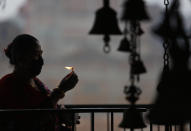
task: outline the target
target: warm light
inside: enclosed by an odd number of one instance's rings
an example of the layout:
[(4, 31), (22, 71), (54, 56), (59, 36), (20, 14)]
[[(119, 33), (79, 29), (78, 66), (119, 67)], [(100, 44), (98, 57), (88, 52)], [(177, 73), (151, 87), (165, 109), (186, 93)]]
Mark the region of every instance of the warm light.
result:
[(72, 72), (74, 68), (69, 66), (67, 66), (63, 68), (66, 68), (64, 69), (72, 70)]

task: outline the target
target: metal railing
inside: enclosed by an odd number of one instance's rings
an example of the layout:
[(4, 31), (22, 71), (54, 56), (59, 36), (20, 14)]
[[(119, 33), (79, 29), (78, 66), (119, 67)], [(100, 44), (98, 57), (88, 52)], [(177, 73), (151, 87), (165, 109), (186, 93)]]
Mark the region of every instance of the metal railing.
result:
[[(5, 109), (7, 110), (2, 109), (1, 108), (0, 113), (6, 114), (6, 113), (10, 114), (11, 113), (18, 113), (16, 114), (23, 113), (41, 113), (39, 112), (48, 113), (70, 113), (74, 114), (73, 117), (76, 114), (88, 113), (90, 116), (90, 131), (94, 131), (95, 129), (95, 117), (96, 113), (106, 113), (107, 115), (107, 131), (114, 131), (114, 120), (115, 122), (114, 114), (117, 113), (122, 113), (126, 110), (129, 109), (130, 105), (65, 105), (66, 109)], [(170, 131), (178, 131), (179, 128), (180, 130), (180, 125), (177, 126), (165, 125), (163, 127), (160, 125), (155, 125), (155, 129), (153, 123), (149, 123), (148, 128), (149, 131), (163, 131), (161, 130)], [(140, 111), (141, 112), (145, 112), (152, 108), (150, 107), (153, 105), (136, 105), (136, 109)], [(72, 126), (72, 131), (78, 130), (76, 129), (76, 125), (74, 122)], [(188, 130), (191, 131), (190, 124), (189, 122), (189, 126), (186, 131)], [(74, 118), (75, 120), (75, 117)]]
[[(96, 113), (107, 113), (107, 131), (114, 131), (114, 114), (117, 113), (122, 113), (126, 110), (129, 109), (130, 105), (66, 105), (65, 107), (70, 110), (72, 110), (76, 113), (89, 113), (90, 115), (90, 130), (93, 131), (94, 131), (95, 127), (95, 117)], [(138, 105), (136, 106), (137, 110), (140, 110), (140, 112), (145, 112), (152, 107), (150, 106), (152, 105)], [(75, 128), (76, 127), (72, 128), (75, 129)]]

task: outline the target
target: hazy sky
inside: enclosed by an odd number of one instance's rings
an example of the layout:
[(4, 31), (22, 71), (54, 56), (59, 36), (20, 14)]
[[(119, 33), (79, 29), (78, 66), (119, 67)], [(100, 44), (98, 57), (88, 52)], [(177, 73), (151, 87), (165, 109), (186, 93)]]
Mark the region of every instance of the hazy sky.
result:
[[(8, 18), (9, 18), (15, 15), (16, 13), (17, 15), (17, 10), (28, 0), (0, 0), (2, 1), (6, 1), (6, 8), (2, 10), (1, 8), (0, 11), (0, 21), (5, 20)], [(191, 7), (190, 9), (191, 3), (191, 1), (189, 0), (181, 0), (182, 4), (182, 7), (184, 8), (181, 8), (183, 12), (183, 14), (188, 14), (188, 12), (191, 12)], [(157, 4), (163, 6), (163, 0), (146, 0), (144, 1), (148, 3), (146, 4)], [(169, 0), (170, 3), (173, 0)]]
[(1, 1), (5, 1), (6, 3), (6, 7), (4, 9), (0, 9), (0, 21), (5, 20), (8, 18), (9, 18), (16, 15), (17, 14), (17, 10), (27, 1), (25, 0), (0, 0)]

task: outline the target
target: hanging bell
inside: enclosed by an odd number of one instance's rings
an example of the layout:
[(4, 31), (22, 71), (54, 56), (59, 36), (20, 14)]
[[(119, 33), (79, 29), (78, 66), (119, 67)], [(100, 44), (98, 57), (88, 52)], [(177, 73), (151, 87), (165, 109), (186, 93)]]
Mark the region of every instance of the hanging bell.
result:
[(105, 45), (104, 52), (108, 53), (110, 50), (109, 42), (110, 40), (110, 36), (108, 35), (118, 35), (122, 34), (122, 33), (119, 28), (118, 23), (118, 21), (116, 15), (117, 15), (116, 11), (112, 9), (109, 5), (109, 0), (104, 0), (104, 4), (102, 8), (101, 8), (96, 11), (96, 16), (93, 27), (92, 28), (89, 33), (90, 34), (100, 35), (104, 35), (104, 41)]
[(146, 73), (146, 69), (142, 60), (140, 59), (138, 59), (134, 61), (133, 62), (131, 67), (132, 69), (131, 68), (132, 74), (137, 74), (137, 75), (141, 74)]
[[(170, 25), (170, 23), (169, 19), (166, 18), (162, 21), (163, 22), (153, 28), (152, 31), (153, 33), (163, 38), (168, 37), (176, 36), (175, 35), (176, 33), (172, 30), (175, 30), (177, 28), (173, 29), (172, 28)], [(167, 27), (165, 26), (169, 25), (168, 28), (168, 29), (167, 31)], [(175, 21), (176, 20), (173, 20), (173, 24)]]
[(137, 109), (136, 109), (133, 107), (131, 107), (131, 108), (125, 111), (124, 111), (123, 115), (123, 119), (121, 123), (119, 125), (120, 128), (125, 128), (136, 129), (145, 128), (146, 126), (144, 122), (142, 112)]
[(94, 24), (92, 28), (89, 33), (90, 34), (103, 35), (107, 34), (108, 35), (112, 34), (113, 35), (118, 35), (122, 34), (122, 33), (119, 28), (117, 19), (116, 14), (117, 14), (115, 10), (112, 9), (109, 5), (109, 0), (104, 0), (104, 6), (96, 11), (96, 16)]
[(131, 50), (130, 43), (126, 37), (125, 37), (121, 40), (120, 45), (118, 49), (118, 51), (123, 52), (131, 52)]
[(139, 21), (145, 20), (149, 20), (149, 18), (148, 13), (147, 13), (145, 8), (145, 4), (143, 0), (127, 0), (129, 1), (125, 1), (123, 5), (123, 10), (121, 18), (122, 21), (130, 21), (128, 20), (134, 21), (138, 20)]
[[(190, 121), (190, 108), (188, 103), (184, 103), (184, 101), (181, 101), (178, 99), (180, 97), (175, 95), (177, 98), (176, 98), (172, 95), (176, 94), (171, 92), (173, 92), (173, 90), (168, 90), (167, 88), (166, 93), (162, 93), (158, 94), (158, 95), (153, 105), (153, 106), (148, 115), (148, 117), (151, 123), (159, 125), (178, 125), (183, 124)], [(183, 98), (185, 97), (182, 94)], [(181, 97), (180, 99), (182, 99)], [(186, 101), (188, 101), (187, 99)], [(174, 98), (176, 99), (173, 99)]]
[(169, 71), (164, 68), (159, 83), (157, 87), (157, 96), (155, 99), (153, 106), (150, 111), (148, 115), (148, 117), (151, 123), (159, 125), (178, 125), (183, 124), (189, 121), (190, 121), (190, 115), (191, 117), (190, 109), (191, 111), (190, 104), (190, 94), (190, 89), (188, 88), (191, 84), (189, 79), (191, 74), (188, 72), (181, 70), (182, 71), (177, 71), (178, 69), (171, 70)]

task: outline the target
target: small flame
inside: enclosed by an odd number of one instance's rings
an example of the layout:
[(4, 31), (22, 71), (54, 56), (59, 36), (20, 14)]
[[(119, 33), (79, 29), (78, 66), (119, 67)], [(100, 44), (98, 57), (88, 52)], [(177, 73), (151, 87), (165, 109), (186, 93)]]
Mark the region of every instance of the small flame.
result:
[(66, 68), (64, 69), (72, 70), (73, 72), (73, 67), (67, 66), (63, 68)]

